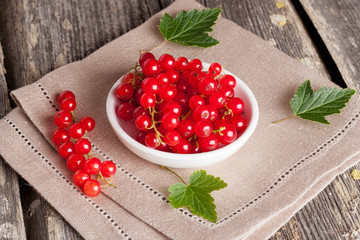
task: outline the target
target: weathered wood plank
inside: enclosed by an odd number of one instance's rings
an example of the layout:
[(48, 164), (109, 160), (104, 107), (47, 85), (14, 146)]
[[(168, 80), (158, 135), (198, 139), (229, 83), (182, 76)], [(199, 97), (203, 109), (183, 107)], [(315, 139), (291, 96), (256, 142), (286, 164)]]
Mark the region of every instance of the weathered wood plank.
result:
[[(108, 0), (81, 2), (68, 0), (64, 1), (59, 0), (53, 1), (42, 0), (38, 1), (28, 0), (12, 1), (0, 0), (1, 11), (0, 28), (3, 34), (4, 53), (7, 58), (6, 66), (8, 70), (8, 84), (10, 90), (32, 83), (47, 73), (67, 63), (82, 59), (106, 43), (141, 24), (151, 16), (161, 9), (157, 1), (118, 1)], [(25, 218), (26, 231), (28, 239), (82, 239), (80, 235), (33, 189), (25, 186), (21, 190), (22, 201), (25, 210), (33, 206), (38, 205), (31, 217)]]
[(60, 214), (49, 205), (33, 188), (26, 183), (23, 183), (21, 189), (22, 201), (24, 208), (27, 212), (24, 212), (26, 232), (27, 239), (48, 239), (50, 240), (65, 239), (79, 240), (83, 239), (63, 218)]
[[(44, 1), (24, 1), (8, 1), (4, 11), (6, 21), (0, 21), (0, 26), (6, 34), (4, 37), (5, 53), (8, 57), (9, 85), (12, 89), (31, 83), (55, 68), (70, 62), (83, 58), (107, 42), (137, 26), (162, 8), (170, 4), (169, 0), (161, 0), (160, 5), (155, 1), (133, 1), (129, 2), (104, 0), (100, 1), (90, 1), (83, 5), (78, 2), (58, 0), (51, 2)], [(277, 6), (275, 1), (239, 1), (202, 0), (200, 2), (209, 7), (223, 7), (222, 15), (261, 37), (291, 56), (298, 59), (308, 66), (317, 70), (324, 75), (330, 77), (303, 25), (290, 1), (281, 1)], [(351, 227), (357, 225), (358, 210), (354, 210), (354, 218), (342, 213), (354, 196), (358, 196), (359, 185), (346, 174), (339, 177), (314, 200), (292, 218), (290, 222), (274, 235), (272, 239), (320, 239), (325, 237), (340, 238), (346, 235), (353, 236), (356, 229)], [(36, 231), (36, 227), (46, 229), (45, 233), (40, 233), (31, 237), (48, 237), (55, 229), (66, 229), (52, 235), (61, 238), (77, 234), (61, 223), (52, 227), (47, 222), (51, 217), (43, 210), (46, 209), (57, 216), (56, 221), (62, 222), (61, 217), (41, 199), (40, 210), (36, 212), (39, 223), (32, 219), (33, 226), (29, 227), (27, 231)], [(27, 200), (27, 205), (40, 198), (32, 191), (33, 196)], [(4, 0), (0, 0), (0, 5), (4, 7)], [(72, 232), (63, 234), (67, 230)], [(23, 191), (28, 194), (28, 189)]]
[(359, 55), (360, 47), (360, 2), (357, 0), (349, 0), (345, 1), (337, 0), (325, 0), (321, 1), (311, 0), (299, 0), (318, 31), (348, 86), (360, 90), (360, 53)]
[[(262, 38), (285, 53), (297, 59), (309, 67), (316, 70), (325, 76), (331, 78), (317, 51), (304, 26), (290, 0), (279, 0), (278, 2), (274, 0), (268, 1), (255, 0), (255, 1), (236, 0), (232, 1), (210, 0), (197, 0), (202, 4), (208, 7), (217, 7), (222, 8), (222, 16), (233, 21), (242, 27), (248, 30)], [(164, 8), (174, 1), (168, 0), (160, 0)], [(275, 3), (281, 3), (279, 6)]]
[[(18, 177), (16, 173), (10, 168), (0, 156), (0, 239), (25, 239), (25, 231), (23, 217), (23, 213), (21, 204), (19, 188), (18, 181)], [(2, 48), (0, 43), (0, 118), (4, 117), (10, 110), (10, 105), (8, 95), (8, 91), (6, 82), (5, 77), (4, 58)]]
[[(209, 7), (221, 7), (223, 10), (222, 15), (267, 41), (287, 54), (301, 61), (310, 67), (315, 69), (325, 76), (335, 81), (334, 76), (330, 74), (333, 69), (328, 70), (322, 61), (317, 51), (317, 47), (310, 38), (306, 28), (300, 19), (291, 1), (230, 1), (208, 0), (201, 0), (200, 2)], [(309, 203), (275, 234), (270, 239), (354, 239), (354, 236), (360, 236), (359, 208), (355, 208), (349, 213), (350, 204), (359, 196), (359, 183), (349, 177), (350, 169), (347, 172), (338, 177), (323, 191), (313, 200)], [(163, 6), (166, 6), (171, 2), (167, 0), (161, 0)]]

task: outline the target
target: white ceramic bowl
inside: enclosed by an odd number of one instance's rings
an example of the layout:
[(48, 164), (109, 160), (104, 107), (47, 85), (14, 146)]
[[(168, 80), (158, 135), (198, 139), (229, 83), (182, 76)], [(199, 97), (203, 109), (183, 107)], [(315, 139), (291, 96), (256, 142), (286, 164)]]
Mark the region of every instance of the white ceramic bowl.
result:
[[(232, 155), (241, 148), (250, 137), (254, 131), (258, 122), (259, 114), (258, 105), (255, 97), (249, 87), (235, 75), (225, 70), (223, 71), (227, 74), (231, 74), (236, 78), (237, 84), (235, 88), (235, 95), (243, 99), (245, 107), (245, 111), (243, 116), (246, 120), (247, 128), (237, 140), (230, 144), (210, 152), (191, 154), (181, 154), (164, 152), (147, 147), (136, 141), (135, 139), (138, 132), (133, 120), (129, 121), (125, 121), (118, 118), (116, 112), (116, 108), (120, 103), (115, 93), (116, 88), (121, 82), (122, 77), (116, 82), (110, 91), (107, 98), (106, 107), (107, 115), (110, 123), (116, 134), (123, 144), (136, 154), (144, 159), (159, 165), (176, 168), (197, 168), (217, 163), (227, 158)], [(208, 69), (209, 64), (203, 63), (204, 69)]]

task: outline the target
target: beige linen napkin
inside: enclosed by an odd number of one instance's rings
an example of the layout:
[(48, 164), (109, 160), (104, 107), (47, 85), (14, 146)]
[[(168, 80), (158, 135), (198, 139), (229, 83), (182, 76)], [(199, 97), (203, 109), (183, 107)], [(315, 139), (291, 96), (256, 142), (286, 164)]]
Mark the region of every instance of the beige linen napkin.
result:
[[(93, 145), (93, 152), (104, 160), (112, 159), (118, 165), (118, 172), (113, 180), (118, 189), (106, 188), (101, 196), (90, 200), (96, 202), (103, 200), (102, 206), (113, 212), (130, 234), (142, 240), (143, 228), (148, 239), (167, 237), (175, 239), (260, 239), (268, 237), (329, 183), (338, 174), (358, 161), (360, 148), (358, 119), (359, 115), (359, 104), (355, 96), (341, 114), (329, 117), (330, 126), (304, 120), (297, 118), (274, 125), (270, 122), (293, 115), (289, 103), (295, 89), (306, 79), (311, 79), (314, 90), (324, 85), (333, 86), (331, 82), (300, 63), (274, 48), (264, 41), (226, 19), (220, 18), (217, 23), (213, 35), (222, 43), (209, 49), (192, 48), (169, 43), (158, 48), (154, 52), (157, 57), (166, 51), (177, 57), (199, 58), (206, 62), (218, 62), (249, 85), (258, 100), (260, 111), (259, 123), (254, 134), (244, 146), (230, 158), (218, 164), (204, 168), (209, 173), (222, 178), (229, 185), (225, 189), (213, 193), (219, 218), (216, 224), (212, 223), (193, 215), (186, 209), (174, 210), (167, 201), (168, 195), (167, 187), (177, 181), (176, 177), (130, 152), (117, 138), (106, 118), (105, 103), (108, 92), (117, 79), (131, 68), (137, 60), (141, 49), (148, 49), (159, 44), (162, 38), (157, 28), (162, 11), (142, 25), (101, 48), (82, 61), (66, 65), (50, 73), (32, 85), (17, 90), (12, 93), (15, 100), (24, 111), (30, 120), (49, 142), (55, 127), (52, 120), (57, 108), (56, 97), (61, 91), (68, 89), (76, 93), (78, 105), (75, 117), (93, 116), (98, 126), (88, 136)], [(0, 144), (8, 144), (0, 150), (2, 155), (20, 174), (31, 178), (43, 169), (19, 169), (18, 164), (25, 159), (25, 150), (17, 148), (14, 134), (10, 134), (9, 126), (3, 122), (0, 127), (8, 131), (6, 135), (0, 137)], [(84, 236), (90, 238), (87, 227), (78, 222), (81, 217), (65, 207), (60, 213)], [(203, 8), (199, 4), (191, 0), (178, 0), (164, 11), (174, 15), (182, 9)], [(65, 192), (62, 188), (42, 190), (41, 181), (36, 178), (32, 183), (44, 196), (49, 198), (58, 191)], [(56, 166), (54, 170), (61, 166), (61, 162), (54, 152), (50, 155), (50, 150), (46, 148), (47, 160)], [(181, 175), (188, 179), (193, 169), (176, 170)], [(12, 113), (14, 121), (21, 125), (25, 117), (21, 118), (19, 113)], [(97, 212), (89, 212), (88, 222), (99, 217)], [(40, 146), (47, 145), (37, 135), (36, 143)], [(29, 130), (27, 138), (32, 138), (36, 130)], [(65, 168), (60, 171), (67, 174), (64, 179), (72, 179)], [(50, 203), (58, 209), (58, 204), (54, 198)], [(65, 194), (63, 200), (65, 205), (70, 196)], [(129, 225), (126, 219), (130, 219), (136, 225)]]

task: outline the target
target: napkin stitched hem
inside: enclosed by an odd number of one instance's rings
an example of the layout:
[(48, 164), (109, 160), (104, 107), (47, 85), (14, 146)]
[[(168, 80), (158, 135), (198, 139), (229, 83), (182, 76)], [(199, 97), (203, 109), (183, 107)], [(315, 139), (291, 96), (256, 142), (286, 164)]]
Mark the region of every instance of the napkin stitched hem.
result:
[(39, 151), (36, 147), (23, 133), (18, 126), (9, 119), (7, 117), (3, 117), (4, 121), (21, 137), (25, 144), (26, 145), (30, 148), (32, 152), (49, 166), (51, 170), (63, 180), (74, 190), (80, 194), (84, 200), (88, 202), (93, 207), (118, 231), (118, 233), (126, 239), (132, 239), (130, 235), (127, 233), (125, 231), (112, 217), (104, 208), (94, 201), (89, 197), (88, 197), (75, 185), (68, 179), (65, 176), (60, 170), (56, 168), (46, 156)]
[[(204, 226), (206, 225), (209, 229), (215, 228), (231, 220), (245, 212), (263, 199), (269, 196), (271, 193), (280, 188), (283, 183), (296, 172), (301, 169), (303, 165), (311, 162), (325, 154), (327, 150), (337, 144), (340, 140), (353, 126), (355, 126), (359, 119), (360, 111), (358, 111), (351, 118), (340, 130), (313, 151), (303, 157), (285, 171), (263, 192), (242, 206), (232, 211), (221, 219), (216, 223), (211, 223), (203, 219), (193, 215), (183, 208), (176, 209), (185, 216), (194, 220)], [(147, 184), (119, 165), (115, 163), (118, 169), (122, 171), (126, 175), (135, 181), (148, 191), (152, 192), (154, 195), (164, 202), (169, 203), (168, 198), (164, 196), (152, 187)], [(52, 107), (57, 111), (59, 110), (51, 99), (45, 88), (41, 83), (37, 81), (36, 84), (39, 88)], [(92, 146), (104, 159), (108, 160), (112, 159), (93, 142), (91, 142)]]

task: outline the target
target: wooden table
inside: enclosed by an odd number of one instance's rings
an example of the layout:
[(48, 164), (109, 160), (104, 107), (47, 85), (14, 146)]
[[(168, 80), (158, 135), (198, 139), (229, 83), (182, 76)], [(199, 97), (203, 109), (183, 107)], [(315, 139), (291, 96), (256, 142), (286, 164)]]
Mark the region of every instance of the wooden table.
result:
[[(15, 105), (8, 98), (9, 91), (34, 82), (47, 73), (65, 64), (82, 59), (103, 45), (141, 24), (154, 14), (171, 3), (171, 0), (94, 0), (90, 1), (52, 0), (0, 0), (0, 58), (4, 58), (4, 63), (0, 63), (0, 117), (4, 116)], [(222, 16), (235, 22), (242, 27), (254, 33), (287, 54), (293, 57), (344, 87), (346, 86), (360, 90), (360, 0), (234, 0), (230, 1), (210, 0), (198, 0), (207, 7), (219, 7), (223, 9)], [(271, 239), (360, 239), (360, 213), (358, 205), (360, 201), (360, 183), (349, 176), (353, 167), (338, 177), (315, 198), (301, 210), (286, 224), (273, 235)], [(30, 186), (20, 177), (0, 158), (0, 239), (81, 239), (80, 235)]]

